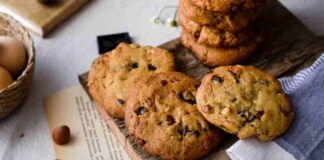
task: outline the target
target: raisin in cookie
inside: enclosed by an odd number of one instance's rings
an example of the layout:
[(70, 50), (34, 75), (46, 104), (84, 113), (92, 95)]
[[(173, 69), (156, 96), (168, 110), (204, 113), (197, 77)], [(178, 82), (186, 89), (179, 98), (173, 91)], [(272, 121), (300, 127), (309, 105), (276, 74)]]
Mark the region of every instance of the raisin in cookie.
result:
[(236, 12), (242, 10), (254, 10), (259, 8), (265, 5), (266, 4), (266, 0), (187, 0), (189, 1), (193, 4), (203, 9), (204, 9), (216, 12), (230, 14), (228, 13)]
[(205, 65), (209, 67), (213, 67), (223, 65), (229, 65), (238, 63), (242, 62), (248, 58), (249, 58), (252, 53), (254, 52), (264, 39), (263, 34), (257, 35), (247, 42), (238, 46), (228, 47), (218, 47), (201, 44), (197, 43), (197, 39), (192, 35), (183, 30), (180, 37), (183, 45), (187, 48), (191, 49), (194, 55)]
[(287, 129), (293, 118), (293, 113), (289, 99), (282, 89), (280, 83), (273, 76), (253, 67), (237, 65), (239, 66), (225, 66), (214, 69), (213, 72), (207, 75), (203, 78), (202, 83), (197, 92), (197, 101), (198, 109), (209, 122), (229, 133), (237, 134), (240, 139), (245, 139), (252, 136), (255, 136), (263, 141), (273, 140)]
[(130, 134), (134, 137), (135, 141), (151, 154), (160, 156), (164, 159), (196, 159), (205, 155), (215, 147), (221, 140), (221, 132), (207, 122), (199, 112), (197, 109), (195, 99), (197, 87), (197, 81), (181, 73), (175, 72), (166, 72), (153, 75), (140, 80), (133, 89), (130, 97), (127, 102), (125, 114), (125, 124)]
[(161, 72), (174, 71), (174, 61), (172, 53), (160, 48), (149, 47), (149, 46), (142, 47), (136, 44), (132, 44), (120, 43), (116, 49), (101, 56), (95, 61), (90, 71), (88, 83), (90, 93), (94, 99), (96, 101), (107, 110), (109, 114), (116, 118), (124, 118), (125, 104), (128, 98), (130, 89), (132, 88), (137, 80), (142, 77)]
[(188, 20), (183, 14), (179, 14), (179, 22), (185, 31), (189, 33), (194, 36), (197, 40), (198, 43), (213, 46), (236, 46), (248, 41), (258, 34), (261, 29), (260, 30), (260, 25), (252, 25), (246, 29), (242, 31), (236, 32), (231, 32), (224, 30), (219, 29), (211, 26), (203, 26), (198, 24), (193, 21)]
[(233, 32), (241, 31), (242, 30), (249, 26), (249, 24), (255, 20), (259, 15), (261, 11), (261, 9), (256, 10), (248, 11), (237, 12), (229, 14), (221, 14), (216, 12), (212, 12), (205, 10), (201, 9), (198, 7), (190, 3), (190, 1), (186, 0), (180, 0), (179, 5), (179, 14), (183, 14), (181, 15), (184, 16), (189, 20), (194, 22), (200, 25), (207, 25), (211, 27)]

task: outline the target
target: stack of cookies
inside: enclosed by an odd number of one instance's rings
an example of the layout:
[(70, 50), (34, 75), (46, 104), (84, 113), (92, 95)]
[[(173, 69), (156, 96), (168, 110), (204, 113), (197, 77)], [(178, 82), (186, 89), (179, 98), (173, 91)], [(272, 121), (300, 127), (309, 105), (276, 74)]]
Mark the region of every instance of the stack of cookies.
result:
[(181, 40), (184, 46), (192, 50), (196, 57), (205, 65), (211, 67), (222, 65), (228, 65), (242, 62), (248, 58), (257, 48), (260, 44), (263, 38), (263, 33), (259, 24), (255, 22), (259, 15), (263, 6), (264, 6), (267, 0), (179, 0), (179, 21), (183, 29), (181, 36)]

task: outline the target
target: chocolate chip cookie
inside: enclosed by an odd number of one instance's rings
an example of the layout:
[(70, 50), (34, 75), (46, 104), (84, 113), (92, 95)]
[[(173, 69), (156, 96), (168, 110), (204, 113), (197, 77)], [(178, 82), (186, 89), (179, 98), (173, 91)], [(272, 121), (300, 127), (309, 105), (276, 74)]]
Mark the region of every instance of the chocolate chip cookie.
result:
[(128, 130), (138, 144), (149, 153), (154, 155), (158, 155), (163, 159), (196, 159), (205, 155), (213, 149), (221, 140), (221, 132), (208, 123), (199, 112), (197, 109), (195, 97), (198, 84), (195, 80), (181, 73), (175, 72), (166, 72), (157, 74), (141, 79), (136, 85), (132, 91), (129, 99), (127, 102), (125, 116), (125, 123)]
[(197, 92), (197, 101), (198, 109), (209, 122), (229, 133), (237, 134), (240, 139), (245, 139), (252, 136), (255, 136), (263, 141), (269, 141), (274, 139), (285, 131), (289, 126), (292, 121), (294, 115), (292, 109), (289, 99), (282, 89), (280, 83), (271, 75), (253, 67), (236, 65), (238, 66), (224, 66), (214, 69), (213, 72), (205, 76)]
[(204, 9), (216, 12), (225, 13), (227, 14), (232, 12), (236, 12), (240, 10), (254, 10), (266, 4), (266, 0), (187, 0), (189, 1), (193, 4), (203, 9)]
[(250, 56), (257, 48), (261, 43), (263, 39), (263, 33), (252, 38), (252, 39), (245, 43), (238, 46), (230, 47), (216, 47), (197, 43), (197, 39), (192, 35), (183, 30), (181, 34), (181, 40), (183, 45), (187, 48), (191, 49), (193, 53), (203, 64), (207, 66), (212, 67), (223, 65), (229, 65), (238, 63), (242, 62), (248, 58), (250, 57)]
[(142, 47), (136, 44), (132, 44), (120, 43), (116, 49), (101, 56), (95, 61), (89, 73), (88, 85), (90, 93), (94, 99), (96, 101), (105, 108), (110, 115), (116, 118), (123, 118), (124, 116), (126, 102), (129, 96), (129, 92), (139, 78), (161, 72), (173, 71), (175, 66), (172, 53), (160, 48), (156, 48), (148, 46)]
[(246, 29), (242, 31), (236, 32), (231, 32), (224, 30), (216, 28), (218, 27), (208, 26), (203, 26), (193, 21), (187, 19), (183, 14), (179, 14), (179, 22), (185, 31), (191, 34), (196, 38), (198, 43), (213, 46), (237, 46), (248, 41), (256, 35), (257, 35), (260, 29), (260, 25), (252, 25)]
[(180, 0), (179, 5), (179, 13), (186, 17), (187, 19), (196, 23), (199, 25), (208, 25), (209, 27), (216, 28), (223, 30), (234, 32), (240, 31), (244, 29), (260, 15), (261, 9), (254, 10), (248, 11), (241, 11), (235, 12), (228, 14), (221, 14), (217, 12), (213, 12), (206, 10), (200, 8), (194, 5), (188, 0)]

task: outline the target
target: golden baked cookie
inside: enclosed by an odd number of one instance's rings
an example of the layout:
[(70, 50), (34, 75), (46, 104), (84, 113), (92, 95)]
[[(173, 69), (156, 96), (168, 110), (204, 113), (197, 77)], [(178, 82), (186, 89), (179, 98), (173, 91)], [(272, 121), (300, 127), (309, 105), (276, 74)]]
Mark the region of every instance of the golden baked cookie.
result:
[(266, 4), (266, 0), (187, 0), (189, 1), (193, 4), (203, 9), (204, 9), (216, 12), (225, 13), (229, 13), (236, 12), (242, 10), (254, 10), (265, 5)]
[(102, 55), (96, 59), (95, 60), (93, 63), (88, 75), (88, 85), (89, 91), (92, 96), (93, 100), (97, 102), (99, 104), (103, 106), (104, 102), (105, 92), (105, 84), (104, 84), (106, 77), (106, 73), (108, 68), (105, 66), (108, 66), (109, 62), (109, 56), (110, 52), (107, 53)]
[(259, 26), (253, 25), (252, 25), (244, 30), (237, 32), (232, 32), (224, 30), (219, 29), (214, 27), (207, 26), (203, 26), (198, 24), (193, 21), (187, 19), (183, 14), (179, 14), (178, 19), (179, 17), (179, 22), (185, 31), (191, 34), (196, 38), (198, 43), (213, 46), (237, 46), (248, 41), (258, 34), (259, 30)]
[(189, 33), (188, 33), (183, 30), (181, 33), (181, 37), (180, 37), (183, 45), (187, 48), (191, 49), (193, 53), (203, 64), (207, 66), (212, 67), (223, 65), (229, 65), (238, 63), (242, 62), (248, 58), (250, 57), (250, 56), (257, 48), (261, 43), (263, 39), (263, 35), (257, 35), (247, 42), (239, 46), (233, 47), (216, 47), (203, 44), (198, 44), (196, 38)]
[(132, 44), (120, 43), (116, 49), (101, 56), (94, 62), (89, 74), (88, 85), (90, 93), (94, 99), (96, 101), (105, 108), (110, 115), (116, 118), (124, 118), (125, 104), (129, 96), (130, 89), (132, 89), (137, 80), (142, 77), (162, 72), (173, 71), (175, 67), (174, 61), (172, 53), (160, 48), (156, 48), (148, 46), (142, 47), (136, 44)]
[(160, 73), (141, 79), (136, 85), (132, 91), (130, 98), (127, 102), (125, 116), (125, 123), (128, 130), (138, 144), (144, 149), (151, 154), (160, 156), (163, 159), (197, 159), (205, 155), (218, 145), (221, 140), (221, 132), (206, 121), (197, 109), (195, 98), (198, 84), (196, 80), (178, 72), (167, 72), (163, 73)]
[(255, 136), (263, 141), (269, 141), (274, 139), (285, 131), (289, 126), (293, 118), (293, 113), (289, 99), (282, 89), (280, 84), (276, 78), (267, 73), (253, 67), (236, 65), (238, 66), (224, 66), (214, 69), (213, 72), (205, 76), (197, 92), (197, 101), (198, 109), (209, 122), (217, 126), (227, 132), (233, 134), (237, 134), (240, 139), (245, 139), (252, 136)]
[(261, 11), (261, 9), (254, 10), (250, 11), (243, 11), (235, 12), (228, 14), (222, 14), (215, 12), (208, 11), (200, 8), (194, 5), (188, 0), (180, 0), (179, 5), (179, 14), (183, 14), (183, 16), (187, 17), (188, 20), (191, 20), (195, 22), (200, 25), (206, 25), (213, 28), (216, 28), (228, 31), (235, 32), (240, 31), (244, 29), (249, 26), (250, 23), (256, 20), (256, 19), (259, 15)]

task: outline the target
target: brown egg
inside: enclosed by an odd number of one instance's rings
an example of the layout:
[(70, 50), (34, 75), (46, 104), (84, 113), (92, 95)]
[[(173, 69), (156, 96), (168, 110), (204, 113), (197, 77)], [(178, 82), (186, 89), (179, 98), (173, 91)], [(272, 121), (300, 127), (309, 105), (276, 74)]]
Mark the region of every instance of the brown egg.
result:
[(70, 130), (68, 126), (64, 125), (65, 126), (59, 126), (55, 128), (52, 132), (52, 137), (55, 142), (60, 145), (64, 145), (64, 144), (68, 143), (68, 142), (70, 139)]
[(12, 83), (13, 83), (13, 79), (8, 71), (6, 70), (2, 67), (0, 67), (0, 91), (8, 86)]
[(12, 76), (16, 76), (24, 69), (26, 65), (27, 57), (26, 50), (24, 44), (20, 41), (14, 38), (6, 36), (0, 36), (0, 66), (4, 67), (5, 69), (9, 71)]

